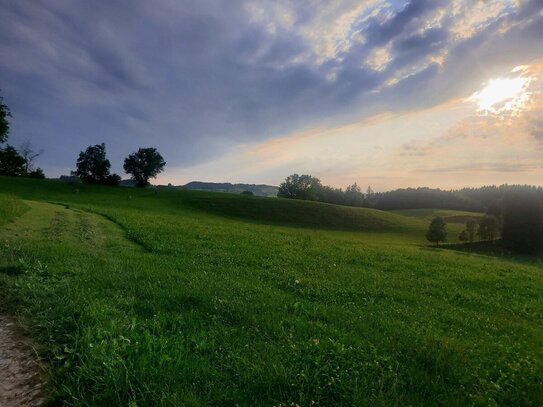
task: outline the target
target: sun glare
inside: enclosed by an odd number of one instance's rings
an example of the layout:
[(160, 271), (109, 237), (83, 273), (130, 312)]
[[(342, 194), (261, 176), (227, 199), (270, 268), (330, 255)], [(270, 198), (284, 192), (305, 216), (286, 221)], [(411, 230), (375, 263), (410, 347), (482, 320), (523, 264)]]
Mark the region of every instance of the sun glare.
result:
[(530, 94), (527, 90), (533, 78), (520, 76), (513, 78), (499, 78), (490, 80), (483, 89), (473, 94), (469, 99), (477, 104), (477, 111), (487, 115), (517, 115), (525, 108), (530, 98)]

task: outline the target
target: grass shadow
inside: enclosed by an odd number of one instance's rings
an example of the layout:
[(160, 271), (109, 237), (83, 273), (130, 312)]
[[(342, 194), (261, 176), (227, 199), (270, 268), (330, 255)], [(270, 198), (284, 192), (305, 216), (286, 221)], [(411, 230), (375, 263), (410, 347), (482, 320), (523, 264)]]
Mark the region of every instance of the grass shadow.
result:
[(466, 254), (476, 254), (502, 258), (519, 262), (532, 264), (535, 263), (543, 263), (543, 256), (539, 255), (533, 255), (516, 253), (505, 247), (502, 240), (498, 239), (499, 240), (473, 242), (471, 243), (458, 243), (444, 244), (439, 247), (443, 249), (457, 251)]
[(24, 271), (23, 267), (15, 265), (10, 265), (8, 266), (0, 266), (0, 274), (4, 274), (10, 276), (16, 276), (20, 275), (24, 273)]

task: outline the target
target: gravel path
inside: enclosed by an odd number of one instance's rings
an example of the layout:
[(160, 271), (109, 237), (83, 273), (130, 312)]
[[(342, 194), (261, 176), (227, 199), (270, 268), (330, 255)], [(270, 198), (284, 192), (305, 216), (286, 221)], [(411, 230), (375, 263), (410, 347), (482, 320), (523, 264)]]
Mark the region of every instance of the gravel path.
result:
[(38, 361), (38, 359), (28, 339), (22, 336), (20, 328), (13, 318), (4, 315), (0, 315), (0, 407), (18, 407), (23, 406), (28, 407), (42, 406), (44, 402), (43, 391), (43, 371)]

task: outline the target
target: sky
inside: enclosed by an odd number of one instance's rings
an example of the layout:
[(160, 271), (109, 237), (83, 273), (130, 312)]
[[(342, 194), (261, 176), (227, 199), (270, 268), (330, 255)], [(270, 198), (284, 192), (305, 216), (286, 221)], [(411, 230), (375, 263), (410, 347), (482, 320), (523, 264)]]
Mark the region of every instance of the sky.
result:
[(80, 150), (104, 142), (113, 170), (127, 177), (121, 168), (124, 158), (141, 147), (157, 147), (168, 165), (154, 183), (182, 184), (194, 180), (204, 181), (278, 184), (291, 173), (307, 173), (320, 178), (324, 184), (343, 187), (355, 182), (378, 191), (419, 186), (450, 188), (508, 183), (543, 185), (543, 0), (343, 0), (210, 1), (146, 0), (91, 1), (83, 0), (5, 0), (0, 8), (0, 93), (13, 114), (9, 142), (17, 147), (28, 140), (36, 151), (43, 151), (37, 163), (52, 178), (73, 170)]

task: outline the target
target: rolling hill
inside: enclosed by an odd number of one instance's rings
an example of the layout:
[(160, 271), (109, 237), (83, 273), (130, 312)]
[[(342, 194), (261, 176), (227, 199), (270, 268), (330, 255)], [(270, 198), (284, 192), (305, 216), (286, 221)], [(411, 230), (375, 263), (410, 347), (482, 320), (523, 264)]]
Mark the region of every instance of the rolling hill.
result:
[(241, 184), (205, 182), (197, 181), (192, 181), (180, 187), (186, 189), (218, 192), (241, 193), (245, 191), (249, 191), (258, 196), (277, 197), (278, 187), (264, 184)]
[(173, 189), (126, 189), (0, 177), (0, 311), (16, 316), (38, 345), (38, 353), (48, 368), (48, 398), (52, 404), (81, 405), (277, 405), (540, 405), (543, 401), (543, 277), (540, 260), (488, 256), (430, 248), (424, 238), (429, 213), (412, 216), (309, 202)]

